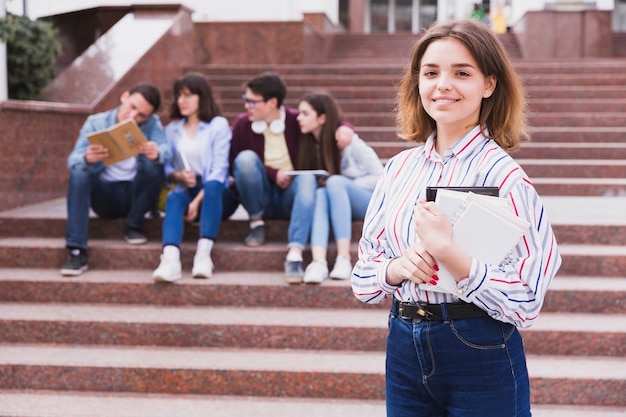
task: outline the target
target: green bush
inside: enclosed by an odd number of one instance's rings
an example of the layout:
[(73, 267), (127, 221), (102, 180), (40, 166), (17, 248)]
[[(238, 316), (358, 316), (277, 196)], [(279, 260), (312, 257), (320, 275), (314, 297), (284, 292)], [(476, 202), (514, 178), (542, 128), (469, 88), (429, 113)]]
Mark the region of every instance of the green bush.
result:
[(61, 45), (55, 37), (55, 31), (50, 23), (39, 20), (31, 20), (25, 16), (18, 16), (8, 13), (5, 17), (0, 20), (0, 38), (7, 44), (7, 62), (8, 92), (9, 98), (24, 100), (35, 99), (46, 85), (54, 78), (54, 68), (61, 51)]

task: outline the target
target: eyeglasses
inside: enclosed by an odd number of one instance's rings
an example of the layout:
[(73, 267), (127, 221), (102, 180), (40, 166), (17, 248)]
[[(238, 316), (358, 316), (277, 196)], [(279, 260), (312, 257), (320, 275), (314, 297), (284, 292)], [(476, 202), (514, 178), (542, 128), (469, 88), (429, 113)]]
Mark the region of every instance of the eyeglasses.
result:
[(252, 107), (256, 106), (254, 105), (267, 101), (263, 99), (255, 100), (247, 98), (245, 95), (241, 95), (243, 96), (241, 97), (244, 103), (244, 106), (247, 105), (251, 107)]

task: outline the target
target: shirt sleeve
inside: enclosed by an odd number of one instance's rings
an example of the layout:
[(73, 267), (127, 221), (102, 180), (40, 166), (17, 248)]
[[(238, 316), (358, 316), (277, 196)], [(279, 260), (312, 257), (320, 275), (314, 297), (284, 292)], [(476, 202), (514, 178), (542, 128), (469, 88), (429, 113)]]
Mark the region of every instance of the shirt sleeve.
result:
[(171, 160), (172, 156), (171, 146), (167, 143), (163, 127), (159, 117), (155, 114), (153, 114), (150, 119), (140, 126), (142, 131), (147, 138), (157, 144), (159, 155), (159, 163), (164, 164)]
[(364, 188), (373, 189), (378, 181), (383, 170), (383, 167), (379, 157), (373, 149), (359, 137), (355, 134), (353, 139), (349, 147), (353, 158), (356, 163), (365, 174), (354, 179), (355, 183), (356, 184)]
[(469, 277), (458, 284), (458, 290), (472, 302), (484, 309), (495, 319), (513, 324), (521, 328), (530, 327), (539, 314), (547, 290), (561, 263), (561, 258), (552, 229), (548, 221), (545, 208), (532, 185), (524, 181), (519, 181), (507, 195), (517, 215), (530, 223), (529, 229), (517, 245), (499, 265), (492, 265), (473, 259)]
[(228, 176), (230, 147), (231, 145), (232, 133), (227, 120), (222, 117), (215, 117), (211, 123), (209, 130), (211, 137), (209, 144), (211, 152), (207, 154), (208, 160), (205, 166), (204, 181), (215, 180), (226, 184)]
[(396, 291), (400, 287), (391, 285), (386, 282), (386, 273), (388, 265), (394, 257), (386, 240), (385, 219), (385, 204), (387, 196), (388, 184), (392, 176), (388, 168), (393, 164), (388, 164), (384, 171), (383, 176), (375, 188), (364, 219), (362, 235), (358, 245), (359, 259), (354, 267), (351, 282), (353, 292), (356, 298), (367, 303), (380, 303)]

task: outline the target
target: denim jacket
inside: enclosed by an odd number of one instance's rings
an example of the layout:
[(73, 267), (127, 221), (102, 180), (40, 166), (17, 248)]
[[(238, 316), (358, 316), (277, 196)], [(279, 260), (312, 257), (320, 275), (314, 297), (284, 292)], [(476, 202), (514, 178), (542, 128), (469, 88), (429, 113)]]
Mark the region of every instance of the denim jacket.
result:
[[(221, 116), (216, 116), (209, 122), (201, 121), (197, 129), (196, 137), (202, 144), (202, 151), (201, 158), (203, 170), (202, 175), (202, 183), (213, 180), (218, 181), (226, 185), (228, 181), (229, 157), (232, 136), (232, 132), (227, 119)], [(166, 179), (172, 173), (184, 168), (177, 162), (179, 161), (177, 146), (182, 136), (185, 118), (168, 124), (166, 128), (166, 137), (172, 153), (174, 156), (165, 166), (165, 171)], [(186, 188), (181, 184), (176, 184), (176, 191), (181, 192)]]
[[(108, 111), (91, 115), (86, 120), (81, 129), (77, 140), (74, 147), (69, 156), (67, 163), (70, 170), (79, 168), (92, 170), (96, 175), (106, 169), (102, 161), (88, 165), (85, 160), (86, 150), (90, 143), (86, 136), (88, 134), (111, 127), (117, 123), (117, 115), (120, 108), (116, 108)], [(172, 156), (172, 152), (166, 141), (162, 124), (158, 115), (153, 114), (149, 119), (139, 125), (141, 131), (149, 140), (157, 143), (159, 153), (158, 162), (163, 164), (169, 161)], [(138, 158), (146, 158), (142, 154)]]

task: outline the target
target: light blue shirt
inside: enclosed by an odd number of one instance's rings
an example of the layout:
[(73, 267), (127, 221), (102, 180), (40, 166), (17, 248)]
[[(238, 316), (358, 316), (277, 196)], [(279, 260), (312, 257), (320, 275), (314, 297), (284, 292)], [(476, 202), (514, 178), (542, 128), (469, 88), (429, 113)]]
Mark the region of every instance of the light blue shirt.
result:
[[(228, 180), (229, 156), (232, 136), (232, 132), (228, 123), (227, 119), (221, 116), (216, 116), (209, 122), (201, 122), (198, 126), (194, 140), (201, 141), (200, 152), (200, 157), (202, 168), (201, 174), (203, 182), (214, 180), (218, 181), (226, 185)], [(165, 165), (165, 171), (166, 179), (172, 173), (183, 169), (180, 159), (180, 155), (177, 146), (183, 136), (185, 118), (166, 125), (166, 137), (172, 153), (175, 157)], [(178, 183), (175, 190), (181, 192), (185, 190), (184, 185)]]

